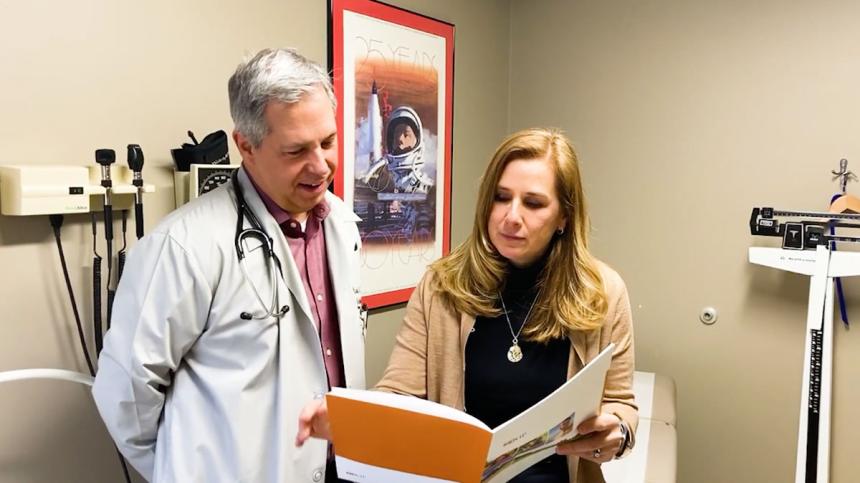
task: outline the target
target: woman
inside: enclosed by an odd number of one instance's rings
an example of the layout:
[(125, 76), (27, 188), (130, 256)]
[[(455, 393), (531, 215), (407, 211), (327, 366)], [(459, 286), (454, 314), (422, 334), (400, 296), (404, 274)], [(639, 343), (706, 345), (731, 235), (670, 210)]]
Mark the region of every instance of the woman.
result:
[[(512, 134), (499, 146), (482, 179), (472, 236), (448, 255), (432, 265), (412, 295), (386, 371), (376, 389), (417, 396), (462, 409), (494, 428), (525, 410), (559, 387), (610, 343), (616, 344), (607, 376), (600, 414), (576, 428), (586, 436), (574, 442), (560, 444), (556, 454), (523, 472), (511, 481), (523, 483), (576, 482), (603, 482), (599, 464), (624, 455), (631, 446), (638, 418), (632, 391), (634, 353), (630, 311), (626, 288), (618, 274), (590, 254), (587, 248), (588, 221), (576, 156), (568, 140), (558, 130), (528, 129)], [(311, 431), (325, 435), (325, 407), (309, 408), (302, 416), (306, 436)]]

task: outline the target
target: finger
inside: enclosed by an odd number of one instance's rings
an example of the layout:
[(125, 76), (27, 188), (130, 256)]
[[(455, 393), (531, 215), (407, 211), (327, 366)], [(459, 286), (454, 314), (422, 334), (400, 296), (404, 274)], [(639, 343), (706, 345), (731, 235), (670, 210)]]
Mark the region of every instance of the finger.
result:
[[(595, 461), (594, 455), (597, 448), (589, 449), (584, 449), (578, 448), (576, 449), (564, 447), (560, 445), (556, 449), (556, 453), (561, 455), (570, 456), (575, 456), (584, 459)], [(601, 452), (602, 455), (602, 449)]]
[(593, 432), (582, 438), (572, 441), (563, 442), (557, 445), (557, 453), (561, 454), (582, 455), (587, 455), (599, 448), (605, 449), (620, 448), (623, 441), (621, 433), (613, 430), (607, 430), (605, 431)]
[(603, 431), (612, 430), (620, 426), (622, 420), (614, 414), (602, 413), (584, 421), (577, 427), (577, 431), (582, 434), (587, 434), (599, 431)]
[[(556, 447), (556, 453), (568, 456), (575, 456), (597, 462), (605, 462), (614, 458), (614, 456), (620, 452), (622, 442), (613, 440), (604, 440), (592, 439), (588, 445), (576, 444), (582, 441), (561, 444)], [(600, 448), (600, 452), (595, 452)]]
[(321, 401), (315, 401), (305, 406), (299, 414), (298, 423), (298, 431), (296, 437), (296, 446), (298, 447), (302, 446), (307, 439), (311, 436), (313, 430), (314, 422), (318, 411), (321, 405)]
[(306, 440), (310, 438), (312, 430), (312, 422), (308, 420), (306, 416), (302, 415), (299, 420), (297, 434), (295, 443), (296, 447), (301, 447)]
[(605, 448), (598, 448), (593, 451), (588, 455), (584, 458), (599, 464), (606, 462), (612, 459), (614, 455), (614, 452), (609, 451)]
[(306, 426), (308, 427), (312, 426), (313, 421), (317, 413), (319, 405), (319, 401), (315, 401), (305, 406), (301, 411), (298, 418), (300, 428)]
[(325, 420), (327, 423), (328, 419), (327, 401), (323, 398), (316, 407), (315, 414), (315, 418)]
[(597, 463), (603, 463), (611, 460), (617, 452), (610, 447), (603, 447), (587, 450), (581, 450), (566, 452), (567, 451), (558, 453), (570, 456), (574, 456)]
[(596, 423), (597, 417), (592, 417), (582, 422), (577, 428), (577, 432), (581, 434), (588, 434), (592, 433), (596, 431)]
[(324, 400), (321, 405), (317, 407), (314, 417), (312, 429), (313, 429), (313, 436), (323, 439), (331, 440), (330, 423), (328, 416), (327, 405)]
[(563, 442), (556, 446), (556, 452), (560, 454), (571, 455), (586, 455), (593, 451), (605, 443), (603, 438), (593, 435), (588, 437), (573, 441)]
[(304, 443), (310, 436), (310, 431), (308, 426), (304, 425), (300, 425), (299, 429), (296, 436), (295, 443), (295, 447), (302, 447)]

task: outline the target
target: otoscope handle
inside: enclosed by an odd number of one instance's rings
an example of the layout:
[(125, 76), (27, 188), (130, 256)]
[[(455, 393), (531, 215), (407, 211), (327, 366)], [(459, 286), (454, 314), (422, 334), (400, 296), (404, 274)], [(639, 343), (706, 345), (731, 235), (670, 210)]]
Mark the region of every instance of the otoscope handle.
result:
[[(111, 326), (111, 322), (112, 310), (115, 294), (115, 290), (108, 288), (107, 293), (107, 313), (106, 326), (106, 330), (109, 330)], [(108, 285), (109, 287), (109, 282)]]
[(117, 266), (118, 270), (117, 277), (118, 283), (122, 276), (126, 259), (126, 254), (124, 251), (120, 251), (117, 256), (118, 261)]
[[(112, 205), (108, 204), (104, 206), (105, 240), (113, 240), (113, 222)], [(111, 256), (110, 252), (107, 256)]]
[(103, 332), (102, 321), (101, 286), (101, 257), (93, 258), (93, 328), (96, 352), (97, 356), (101, 352), (103, 345), (103, 340), (102, 336)]
[(136, 234), (138, 240), (144, 236), (144, 224), (143, 203), (135, 203), (135, 214)]

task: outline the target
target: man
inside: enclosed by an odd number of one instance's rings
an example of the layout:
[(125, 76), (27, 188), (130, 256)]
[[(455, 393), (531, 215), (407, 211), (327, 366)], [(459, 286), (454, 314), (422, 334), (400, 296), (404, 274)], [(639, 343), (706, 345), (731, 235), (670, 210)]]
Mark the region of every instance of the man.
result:
[(403, 118), (403, 120), (395, 125), (393, 131), (394, 136), (392, 153), (390, 154), (399, 155), (405, 153), (413, 149), (417, 143), (417, 138), (413, 126)]
[(386, 128), (387, 150), (386, 156), (389, 170), (393, 173), (395, 192), (427, 194), (433, 185), (433, 181), (423, 170), (424, 143), (422, 141), (422, 123), (416, 111), (408, 106), (400, 106), (392, 111)]
[(131, 250), (113, 309), (114, 324), (106, 337), (93, 392), (100, 412), (119, 449), (147, 480), (159, 482), (315, 482), (335, 480), (326, 443), (318, 440), (298, 448), (294, 445), (299, 409), (334, 386), (364, 388), (364, 328), (358, 299), (359, 237), (354, 213), (327, 190), (337, 167), (337, 134), (334, 110), (335, 102), (328, 75), (318, 66), (292, 50), (264, 50), (238, 68), (229, 81), (230, 110), (236, 127), (232, 135), (244, 162), (231, 182), (170, 214)]

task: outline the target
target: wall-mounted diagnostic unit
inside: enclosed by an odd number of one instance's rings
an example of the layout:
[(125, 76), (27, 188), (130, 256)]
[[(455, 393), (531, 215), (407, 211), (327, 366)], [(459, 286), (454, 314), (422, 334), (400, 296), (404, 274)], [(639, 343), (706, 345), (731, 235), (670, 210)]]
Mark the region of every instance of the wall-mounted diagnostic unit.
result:
[[(101, 200), (107, 189), (101, 185), (101, 166), (4, 165), (0, 167), (0, 214), (16, 216), (78, 213), (85, 213), (95, 210), (101, 210), (102, 205)], [(126, 167), (119, 165), (111, 165), (111, 176), (115, 181), (112, 187), (112, 195), (129, 195), (116, 197), (115, 205), (120, 209), (132, 207), (135, 195), (140, 189), (144, 192), (155, 192), (155, 187), (149, 183), (138, 187), (133, 184), (133, 172)]]

